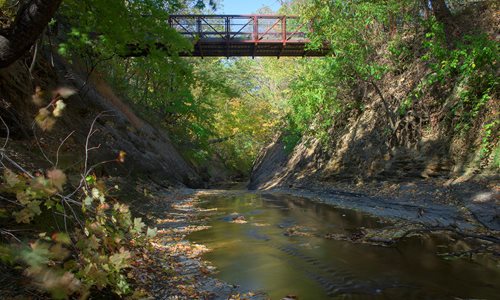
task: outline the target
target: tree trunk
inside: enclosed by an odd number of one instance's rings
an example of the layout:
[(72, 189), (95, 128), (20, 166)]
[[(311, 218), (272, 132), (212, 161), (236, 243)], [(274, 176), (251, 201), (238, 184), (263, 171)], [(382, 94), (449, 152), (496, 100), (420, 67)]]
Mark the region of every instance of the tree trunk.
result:
[(445, 2), (445, 0), (431, 0), (430, 2), (435, 17), (437, 21), (443, 24), (447, 42), (450, 47), (452, 44), (452, 37), (455, 30), (455, 24), (454, 24), (451, 12)]
[(424, 20), (425, 19), (427, 20), (430, 16), (430, 9), (428, 5), (428, 0), (421, 0), (421, 4), (423, 9)]
[(14, 22), (11, 27), (5, 30), (0, 33), (0, 68), (4, 68), (8, 66), (24, 55), (36, 41), (43, 31), (53, 16), (63, 0), (33, 0), (21, 8)]
[(443, 22), (449, 22), (451, 19), (452, 15), (444, 0), (431, 0), (431, 6), (435, 16), (438, 21)]

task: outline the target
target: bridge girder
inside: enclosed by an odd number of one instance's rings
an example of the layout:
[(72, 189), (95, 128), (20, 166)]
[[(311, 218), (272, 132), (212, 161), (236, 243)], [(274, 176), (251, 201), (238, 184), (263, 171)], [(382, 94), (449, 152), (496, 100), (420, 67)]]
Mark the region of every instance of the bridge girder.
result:
[(295, 16), (273, 15), (171, 15), (169, 19), (169, 25), (181, 34), (192, 41), (194, 45), (194, 51), (190, 53), (181, 53), (181, 56), (207, 57), (214, 56), (226, 57), (241, 56), (255, 57), (260, 56), (273, 56), (277, 57), (290, 56), (323, 56), (327, 54), (329, 49), (326, 45), (318, 50), (309, 50), (306, 45), (311, 41), (307, 38), (308, 24), (300, 23), (300, 19)]

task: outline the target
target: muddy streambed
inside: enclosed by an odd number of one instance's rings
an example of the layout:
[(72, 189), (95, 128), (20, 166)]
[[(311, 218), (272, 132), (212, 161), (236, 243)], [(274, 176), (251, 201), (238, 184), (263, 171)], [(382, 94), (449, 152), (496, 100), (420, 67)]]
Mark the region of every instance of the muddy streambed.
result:
[(273, 299), (281, 299), (289, 294), (302, 299), (461, 299), (465, 298), (484, 299), (499, 299), (500, 289), (500, 269), (497, 261), (491, 260), (446, 259), (436, 254), (447, 250), (450, 246), (449, 240), (437, 237), (415, 237), (406, 239), (391, 248), (336, 240), (326, 238), (330, 233), (355, 235), (363, 228), (379, 228), (391, 225), (361, 212), (340, 209), (298, 197), (243, 193), (201, 196), (200, 207), (217, 210), (208, 219), (209, 229), (193, 233), (188, 237), (191, 241), (206, 245), (212, 250), (203, 256), (218, 269), (216, 277), (246, 290), (264, 291)]

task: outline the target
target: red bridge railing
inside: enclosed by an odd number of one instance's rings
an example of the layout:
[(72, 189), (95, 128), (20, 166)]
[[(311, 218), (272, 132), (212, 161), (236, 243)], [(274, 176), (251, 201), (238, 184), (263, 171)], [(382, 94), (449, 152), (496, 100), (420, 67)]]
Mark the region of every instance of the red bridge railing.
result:
[(272, 15), (172, 15), (169, 19), (169, 25), (181, 34), (195, 43), (195, 48), (191, 56), (300, 56), (321, 56), (326, 53), (325, 49), (318, 51), (308, 51), (305, 46), (309, 41), (306, 36), (309, 29), (307, 24), (302, 23), (298, 17), (294, 16)]

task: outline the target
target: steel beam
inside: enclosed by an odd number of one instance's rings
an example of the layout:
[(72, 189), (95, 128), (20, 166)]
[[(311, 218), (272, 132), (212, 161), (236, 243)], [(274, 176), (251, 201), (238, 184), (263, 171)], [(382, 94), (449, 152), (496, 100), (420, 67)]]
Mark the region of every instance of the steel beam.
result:
[(249, 56), (253, 57), (260, 56), (325, 56), (328, 52), (328, 46), (318, 50), (306, 50), (306, 44), (310, 42), (306, 35), (307, 25), (294, 26), (290, 25), (298, 22), (286, 22), (290, 20), (300, 20), (295, 16), (273, 15), (170, 15), (168, 22), (169, 26), (175, 29), (182, 35), (193, 41), (195, 51), (191, 53), (181, 53), (181, 56)]

